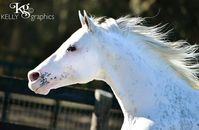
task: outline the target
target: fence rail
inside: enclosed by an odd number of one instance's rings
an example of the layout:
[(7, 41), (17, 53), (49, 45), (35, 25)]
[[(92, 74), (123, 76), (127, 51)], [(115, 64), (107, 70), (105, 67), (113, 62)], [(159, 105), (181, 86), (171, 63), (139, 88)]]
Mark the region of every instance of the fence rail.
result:
[[(8, 118), (9, 116), (7, 111), (11, 108), (8, 106), (16, 101), (12, 100), (14, 99), (10, 100), (12, 96), (9, 95), (15, 94), (19, 94), (37, 97), (42, 98), (50, 99), (55, 101), (55, 103), (52, 108), (52, 112), (50, 130), (54, 130), (60, 127), (61, 126), (57, 126), (58, 124), (57, 120), (60, 120), (60, 111), (63, 107), (60, 105), (60, 101), (66, 101), (73, 102), (97, 107), (96, 106), (97, 103), (98, 105), (98, 101), (96, 102), (96, 91), (85, 89), (79, 88), (75, 86), (69, 86), (60, 88), (52, 91), (47, 95), (44, 95), (46, 96), (36, 94), (30, 90), (29, 89), (27, 85), (28, 81), (25, 79), (16, 78), (4, 76), (0, 76), (0, 89), (4, 94), (2, 104), (2, 108), (1, 123), (5, 123), (4, 125), (0, 125), (0, 128), (4, 128), (1, 126), (4, 126), (6, 130), (10, 130), (12, 129), (12, 128), (15, 124), (11, 125), (10, 129), (7, 127), (9, 124), (9, 120)], [(92, 116), (92, 126), (91, 129), (94, 130), (101, 130), (102, 127), (98, 125), (93, 125), (94, 123), (100, 124), (99, 121), (104, 118), (103, 116)], [(115, 110), (121, 109), (120, 108), (114, 96), (111, 100), (112, 104), (111, 106), (109, 102), (108, 105), (110, 105), (110, 107), (108, 107), (107, 112), (111, 108)], [(99, 108), (95, 109), (94, 114), (92, 115), (102, 115), (98, 112), (107, 113), (105, 109), (104, 111), (101, 106), (97, 105)], [(23, 125), (18, 125), (19, 129), (23, 127)], [(23, 102), (27, 104), (29, 102), (27, 101)], [(102, 103), (105, 101), (103, 97)], [(108, 114), (106, 114), (107, 119), (108, 118)], [(97, 122), (93, 123), (93, 121)]]
[[(65, 100), (73, 102), (86, 104), (89, 105), (94, 105), (95, 103), (94, 91), (86, 89), (81, 89), (76, 87), (70, 86), (60, 88), (52, 91), (47, 95), (44, 95), (46, 96), (36, 94), (30, 90), (29, 89), (27, 85), (28, 83), (28, 81), (24, 79), (7, 77), (8, 76), (0, 76), (0, 91), (3, 91), (9, 93), (16, 93), (28, 95), (40, 97), (53, 99), (58, 100)], [(120, 109), (119, 105), (116, 99), (114, 97), (113, 99), (112, 108), (115, 109)], [(17, 87), (16, 85), (17, 83)]]

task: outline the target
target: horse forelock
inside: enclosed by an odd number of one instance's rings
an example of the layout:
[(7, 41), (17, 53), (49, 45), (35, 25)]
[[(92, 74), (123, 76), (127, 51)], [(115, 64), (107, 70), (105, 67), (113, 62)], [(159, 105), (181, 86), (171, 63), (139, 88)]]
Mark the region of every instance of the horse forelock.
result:
[(112, 31), (117, 32), (121, 34), (132, 33), (132, 35), (137, 34), (144, 40), (143, 44), (145, 44), (160, 54), (164, 60), (166, 60), (169, 65), (184, 79), (190, 83), (193, 88), (198, 88), (199, 90), (199, 80), (197, 76), (199, 75), (199, 66), (197, 58), (199, 54), (199, 53), (195, 52), (198, 50), (198, 45), (191, 45), (187, 42), (182, 40), (173, 42), (168, 41), (167, 39), (167, 35), (170, 31), (170, 30), (165, 32), (161, 31), (165, 28), (165, 25), (148, 26), (144, 26), (143, 23), (146, 19), (140, 17), (134, 18), (127, 16), (126, 16), (115, 20), (116, 19), (102, 17), (93, 19), (96, 24), (101, 27), (109, 31)]

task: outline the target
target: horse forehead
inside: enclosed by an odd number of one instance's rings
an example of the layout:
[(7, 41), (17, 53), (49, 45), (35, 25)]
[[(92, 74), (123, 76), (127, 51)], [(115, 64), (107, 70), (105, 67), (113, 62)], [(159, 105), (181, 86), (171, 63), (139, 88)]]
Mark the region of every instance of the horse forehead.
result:
[(77, 30), (77, 31), (72, 34), (72, 36), (67, 40), (74, 42), (76, 42), (80, 40), (81, 38), (81, 41), (83, 37), (86, 33), (85, 27), (84, 29), (83, 27)]

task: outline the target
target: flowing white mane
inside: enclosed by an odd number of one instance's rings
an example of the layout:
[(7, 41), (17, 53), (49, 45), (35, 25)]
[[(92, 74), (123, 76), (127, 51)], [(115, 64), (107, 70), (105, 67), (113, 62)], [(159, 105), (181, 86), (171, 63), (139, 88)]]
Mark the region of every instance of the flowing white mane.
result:
[(197, 76), (198, 76), (199, 72), (199, 66), (198, 62), (197, 57), (199, 54), (195, 52), (198, 50), (198, 45), (190, 45), (188, 42), (180, 40), (181, 41), (172, 42), (168, 41), (166, 37), (169, 31), (165, 32), (162, 32), (165, 26), (160, 26), (160, 25), (148, 27), (143, 25), (144, 18), (132, 18), (128, 16), (124, 17), (122, 17), (116, 20), (115, 20), (111, 18), (104, 19), (106, 18), (94, 18), (93, 21), (99, 26), (106, 29), (106, 30), (115, 31), (119, 33), (120, 32), (123, 34), (131, 33), (135, 34), (139, 36), (144, 40), (147, 45), (158, 53), (159, 53), (162, 58), (167, 61), (170, 66), (184, 79), (190, 83), (193, 88), (198, 88), (199, 90), (199, 80)]

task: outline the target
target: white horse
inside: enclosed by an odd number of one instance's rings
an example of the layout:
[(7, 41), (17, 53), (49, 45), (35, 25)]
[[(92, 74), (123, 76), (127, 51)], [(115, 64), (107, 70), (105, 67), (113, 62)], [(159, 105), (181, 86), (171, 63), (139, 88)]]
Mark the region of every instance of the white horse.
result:
[(124, 115), (124, 122), (121, 130), (199, 130), (199, 91), (193, 88), (199, 88), (199, 84), (197, 76), (199, 65), (196, 58), (198, 54), (194, 52), (199, 48), (195, 45), (190, 45), (184, 41), (170, 42), (166, 40), (166, 33), (160, 33), (162, 27), (157, 26), (149, 27), (142, 25), (143, 18), (138, 18), (122, 17), (118, 19), (108, 18), (93, 18), (88, 16), (84, 10), (84, 17), (79, 11), (79, 17), (82, 27), (75, 32), (69, 39), (62, 44), (60, 48), (38, 66), (28, 73), (29, 85), (30, 89), (39, 94), (47, 94), (51, 89), (55, 89), (64, 86), (79, 83), (86, 83), (95, 79), (104, 81), (110, 85), (120, 105)]

